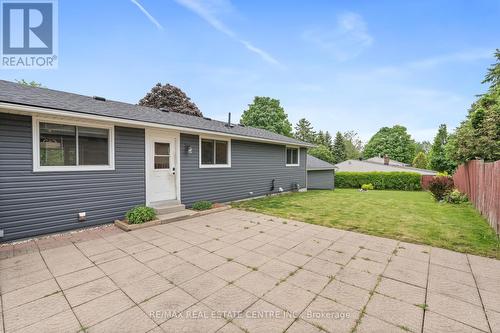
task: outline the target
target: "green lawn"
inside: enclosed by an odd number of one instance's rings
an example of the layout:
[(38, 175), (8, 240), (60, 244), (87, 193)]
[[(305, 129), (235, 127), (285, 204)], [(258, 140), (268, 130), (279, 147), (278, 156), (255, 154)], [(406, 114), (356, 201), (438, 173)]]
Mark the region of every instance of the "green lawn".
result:
[(360, 192), (354, 189), (337, 189), (333, 191), (310, 191), (302, 193), (289, 194), (233, 203), (235, 207), (315, 224), (349, 230), (411, 242), (427, 244), (457, 251), (492, 257), (500, 258), (499, 243), (497, 237), (486, 221), (469, 203), (457, 205), (436, 203), (429, 192), (391, 191), (378, 191)]

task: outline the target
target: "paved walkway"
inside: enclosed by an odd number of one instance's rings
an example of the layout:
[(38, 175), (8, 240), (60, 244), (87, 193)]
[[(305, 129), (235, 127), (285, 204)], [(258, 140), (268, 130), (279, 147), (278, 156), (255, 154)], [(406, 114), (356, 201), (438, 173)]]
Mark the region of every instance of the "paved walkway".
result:
[(92, 332), (348, 332), (500, 332), (500, 261), (323, 227), (235, 210), (125, 233), (111, 227), (39, 240), (22, 246), (3, 247), (2, 254), (6, 258), (0, 261), (0, 274), (2, 317), (0, 332), (75, 332), (81, 330)]

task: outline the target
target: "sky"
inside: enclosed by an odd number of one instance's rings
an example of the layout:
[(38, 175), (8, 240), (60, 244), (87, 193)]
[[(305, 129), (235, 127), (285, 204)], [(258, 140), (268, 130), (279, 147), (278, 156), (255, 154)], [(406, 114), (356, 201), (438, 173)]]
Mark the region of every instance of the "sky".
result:
[(59, 64), (57, 70), (0, 70), (0, 78), (12, 81), (16, 79), (35, 80), (49, 88), (133, 103), (137, 103), (157, 82), (174, 84), (185, 91), (205, 115), (214, 119), (226, 120), (229, 111), (236, 120), (252, 101), (254, 96), (267, 96), (279, 99), (293, 124), (305, 116), (317, 130), (334, 132), (355, 130), (365, 142), (383, 126), (404, 125), (416, 141), (432, 140), (440, 123), (446, 123), (452, 130), (465, 118), (469, 105), (488, 88), (480, 83), (493, 60), (494, 48), (500, 48), (500, 1), (421, 0), (309, 1), (287, 0), (257, 1), (203, 0), (58, 0), (59, 34)]

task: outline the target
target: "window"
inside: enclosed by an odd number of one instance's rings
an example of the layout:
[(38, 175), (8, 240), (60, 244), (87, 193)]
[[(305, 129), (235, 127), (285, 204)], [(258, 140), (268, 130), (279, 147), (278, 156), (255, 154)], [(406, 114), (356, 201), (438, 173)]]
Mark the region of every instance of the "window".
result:
[(200, 167), (230, 167), (230, 145), (229, 141), (220, 140), (212, 139), (200, 139)]
[(299, 149), (297, 148), (287, 147), (286, 150), (286, 165), (289, 166), (298, 166), (299, 164)]
[(154, 168), (155, 169), (169, 169), (170, 167), (170, 144), (168, 143), (163, 143), (155, 142)]
[(71, 124), (50, 122), (45, 122), (34, 120), (34, 171), (53, 171), (76, 170), (95, 170), (114, 169), (113, 163), (112, 127), (101, 127), (79, 126)]

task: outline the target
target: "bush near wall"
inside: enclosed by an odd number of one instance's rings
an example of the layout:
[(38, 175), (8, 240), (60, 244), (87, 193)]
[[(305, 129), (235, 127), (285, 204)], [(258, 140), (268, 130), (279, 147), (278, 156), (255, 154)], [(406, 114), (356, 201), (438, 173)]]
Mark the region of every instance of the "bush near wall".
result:
[(335, 185), (339, 188), (360, 188), (364, 184), (372, 183), (375, 189), (380, 190), (386, 189), (395, 190), (405, 190), (410, 191), (417, 190), (421, 190), (421, 174), (410, 172), (335, 172)]

